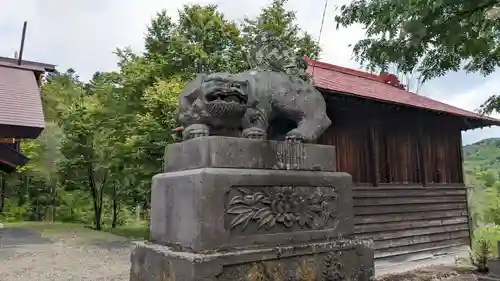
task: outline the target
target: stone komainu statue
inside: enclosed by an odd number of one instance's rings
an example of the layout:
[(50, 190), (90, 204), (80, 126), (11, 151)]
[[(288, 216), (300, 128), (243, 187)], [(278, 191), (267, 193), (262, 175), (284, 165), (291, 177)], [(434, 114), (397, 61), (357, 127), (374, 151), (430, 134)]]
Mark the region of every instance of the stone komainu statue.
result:
[[(271, 122), (277, 118), (292, 120), (297, 126), (286, 133), (284, 139), (309, 142), (315, 140), (330, 126), (331, 122), (326, 113), (326, 103), (320, 92), (310, 83), (307, 74), (296, 67), (290, 67), (284, 66), (282, 71), (271, 69), (255, 69), (240, 73), (234, 74), (225, 73), (199, 74), (195, 80), (189, 83), (179, 97), (180, 107), (179, 121), (184, 128), (183, 138), (188, 139), (201, 136), (216, 135), (234, 136), (259, 139), (268, 139), (268, 130)], [(304, 68), (303, 64), (300, 68)]]

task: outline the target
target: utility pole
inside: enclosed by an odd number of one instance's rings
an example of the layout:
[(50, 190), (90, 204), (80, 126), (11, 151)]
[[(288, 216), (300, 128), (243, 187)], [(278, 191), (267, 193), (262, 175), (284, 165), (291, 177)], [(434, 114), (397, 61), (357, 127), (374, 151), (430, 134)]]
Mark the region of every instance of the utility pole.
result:
[(27, 25), (27, 21), (25, 21), (23, 25), (22, 35), (21, 39), (21, 43), (20, 48), (18, 60), (18, 65), (21, 65), (22, 63), (22, 58), (24, 50), (24, 46), (26, 34)]

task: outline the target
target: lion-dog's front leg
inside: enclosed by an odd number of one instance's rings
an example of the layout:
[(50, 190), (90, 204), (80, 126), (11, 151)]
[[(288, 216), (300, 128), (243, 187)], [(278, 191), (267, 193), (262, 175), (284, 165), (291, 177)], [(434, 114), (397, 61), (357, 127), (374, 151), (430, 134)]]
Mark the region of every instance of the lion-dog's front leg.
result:
[(266, 110), (266, 108), (262, 108), (256, 107), (258, 108), (251, 108), (247, 109), (247, 112), (243, 120), (243, 130), (241, 134), (243, 138), (255, 139), (266, 140), (267, 138), (267, 131), (269, 124), (269, 110)]
[(179, 99), (179, 109), (180, 113), (179, 117), (179, 121), (185, 128), (182, 133), (184, 141), (185, 140), (198, 137), (208, 136), (210, 133), (210, 127), (205, 123), (207, 113), (201, 100), (201, 84), (206, 75), (200, 73), (195, 80), (191, 81), (181, 93)]
[(312, 87), (310, 88), (306, 87), (306, 88), (296, 92), (297, 93), (289, 93), (286, 95), (275, 95), (275, 98), (282, 108), (282, 112), (286, 112), (287, 117), (297, 122), (297, 127), (287, 133), (285, 139), (289, 141), (307, 142), (311, 142), (319, 138), (322, 133), (332, 124), (326, 113), (326, 103), (321, 93)]

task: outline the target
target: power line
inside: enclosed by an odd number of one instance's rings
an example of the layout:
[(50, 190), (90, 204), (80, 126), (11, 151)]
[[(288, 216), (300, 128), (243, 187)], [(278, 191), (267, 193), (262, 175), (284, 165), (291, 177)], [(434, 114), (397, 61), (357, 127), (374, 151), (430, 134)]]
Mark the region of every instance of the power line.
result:
[[(326, 13), (327, 8), (328, 0), (325, 0), (324, 8), (322, 17), (322, 21), (321, 22), (319, 34), (317, 42), (318, 42), (318, 47), (320, 44), (320, 42), (323, 29), (324, 23), (324, 21)], [(314, 73), (316, 68), (316, 64), (313, 68), (312, 75), (313, 78), (314, 76)], [(314, 82), (314, 77), (313, 79)]]

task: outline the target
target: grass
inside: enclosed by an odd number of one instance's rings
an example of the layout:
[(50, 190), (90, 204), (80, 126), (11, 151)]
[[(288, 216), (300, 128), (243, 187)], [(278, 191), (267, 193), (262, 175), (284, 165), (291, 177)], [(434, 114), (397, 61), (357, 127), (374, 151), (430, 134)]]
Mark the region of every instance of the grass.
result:
[(149, 238), (149, 230), (147, 226), (148, 225), (130, 225), (128, 226), (120, 226), (116, 228), (108, 228), (104, 229), (104, 231), (120, 236), (125, 237), (131, 239), (141, 239), (148, 240)]
[(26, 228), (36, 230), (42, 233), (47, 235), (71, 231), (77, 231), (84, 230), (84, 225), (78, 224), (69, 223), (53, 222), (38, 222), (27, 221), (23, 222), (10, 222), (5, 224), (4, 228)]
[(3, 226), (6, 228), (26, 228), (33, 229), (40, 232), (44, 237), (55, 238), (69, 235), (75, 238), (85, 238), (85, 240), (98, 240), (110, 238), (114, 236), (119, 236), (131, 240), (142, 239), (147, 240), (149, 237), (149, 229), (147, 228), (147, 224), (142, 223), (134, 225), (120, 226), (116, 228), (104, 227), (99, 231), (94, 230), (91, 226), (81, 224), (54, 222), (16, 222), (12, 223), (7, 223)]

